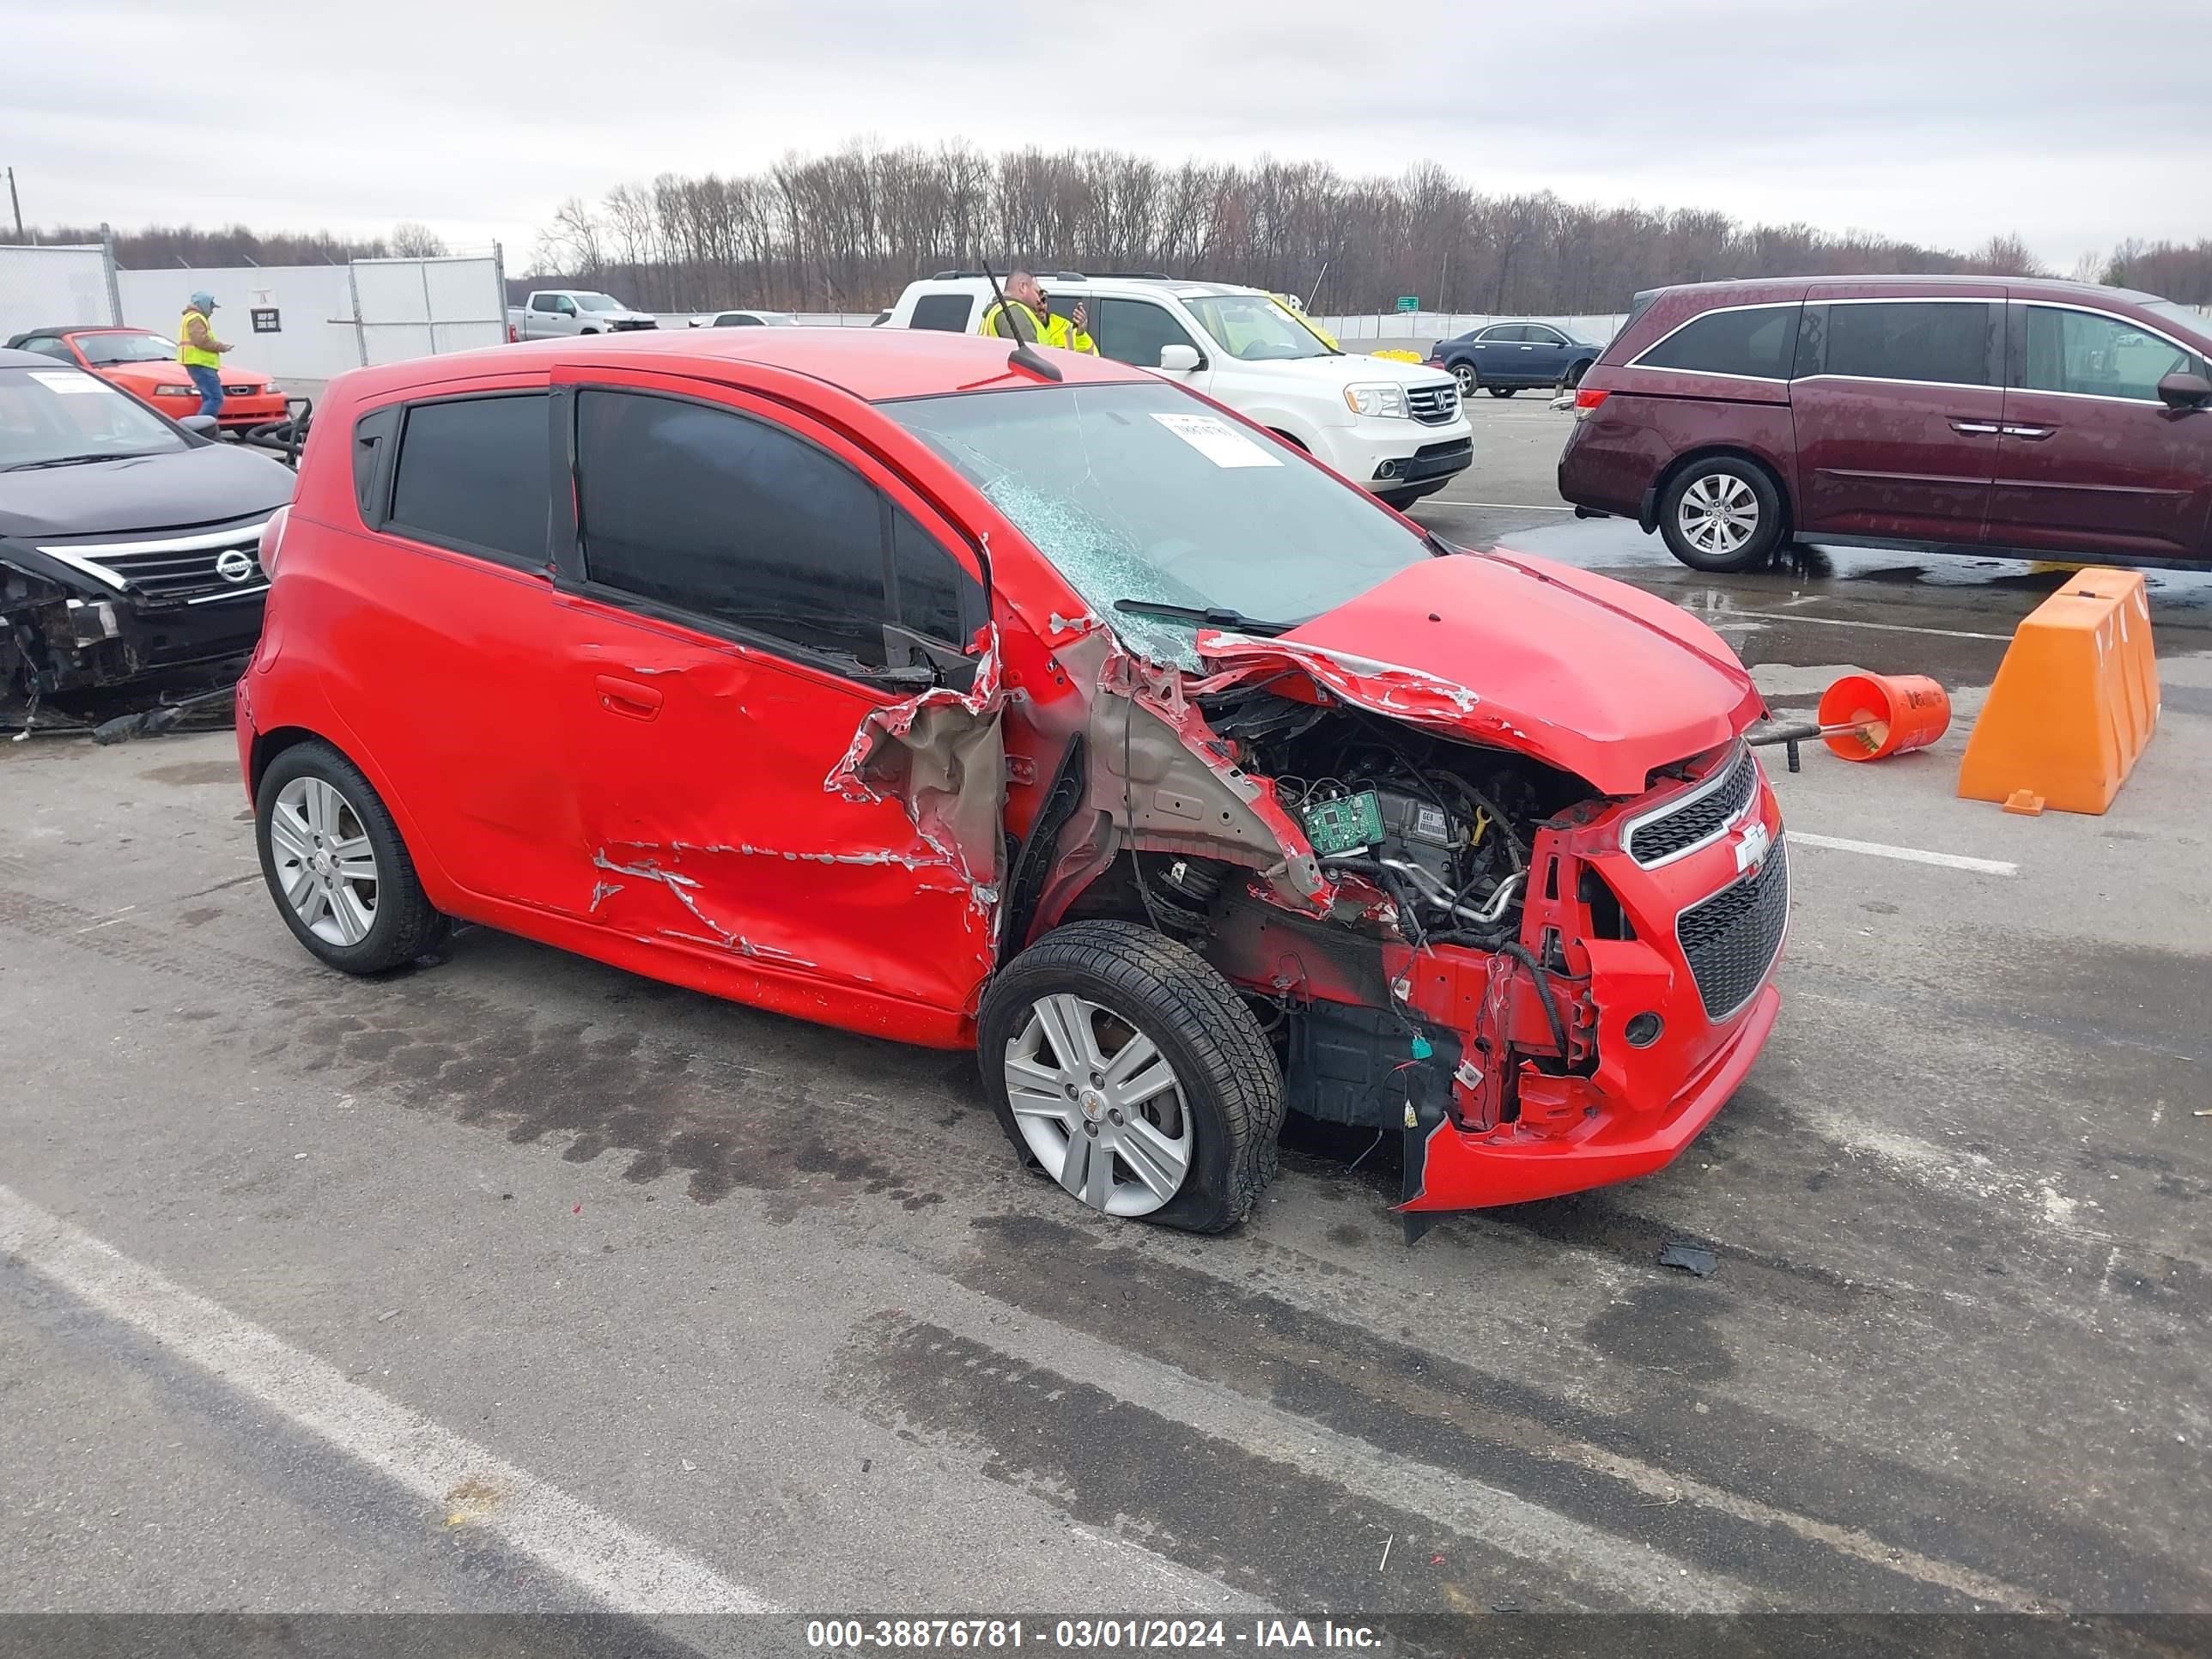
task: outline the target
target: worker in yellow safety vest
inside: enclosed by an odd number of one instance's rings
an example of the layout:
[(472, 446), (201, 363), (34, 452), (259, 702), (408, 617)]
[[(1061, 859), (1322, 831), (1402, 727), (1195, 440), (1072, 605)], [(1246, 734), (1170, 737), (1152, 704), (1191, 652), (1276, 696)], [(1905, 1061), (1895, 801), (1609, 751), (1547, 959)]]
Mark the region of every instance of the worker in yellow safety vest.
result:
[(1086, 308), (1079, 301), (1069, 318), (1052, 314), (1046, 295), (1033, 273), (1018, 270), (1010, 274), (1004, 285), (1006, 303), (993, 302), (985, 313), (978, 331), (987, 337), (1018, 339), (1097, 356), (1096, 345), (1086, 331)]
[(211, 327), (211, 313), (216, 303), (210, 294), (202, 290), (192, 294), (182, 315), (179, 333), (178, 360), (202, 396), (200, 415), (218, 416), (224, 398), (220, 374), (221, 354), (232, 350), (232, 345), (216, 338)]

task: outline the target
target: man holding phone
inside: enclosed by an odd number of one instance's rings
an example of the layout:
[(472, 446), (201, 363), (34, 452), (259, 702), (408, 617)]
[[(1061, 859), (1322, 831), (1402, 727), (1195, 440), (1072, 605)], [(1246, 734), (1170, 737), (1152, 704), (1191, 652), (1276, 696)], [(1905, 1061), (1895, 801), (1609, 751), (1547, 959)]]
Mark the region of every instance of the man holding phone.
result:
[(1024, 269), (1012, 271), (1005, 283), (1006, 304), (993, 303), (986, 313), (978, 331), (987, 337), (1017, 339), (1097, 356), (1097, 346), (1086, 331), (1087, 316), (1085, 306), (1079, 301), (1067, 318), (1052, 314), (1048, 296), (1035, 275)]

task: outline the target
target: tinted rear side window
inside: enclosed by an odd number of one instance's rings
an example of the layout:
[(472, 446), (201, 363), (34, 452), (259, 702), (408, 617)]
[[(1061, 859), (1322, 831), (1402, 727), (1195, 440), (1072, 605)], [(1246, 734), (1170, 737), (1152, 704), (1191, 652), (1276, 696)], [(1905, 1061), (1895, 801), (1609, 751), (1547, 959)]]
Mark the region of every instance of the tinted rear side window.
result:
[(547, 395), (539, 392), (417, 404), (408, 410), (396, 472), (389, 523), (429, 541), (500, 554), (536, 567), (549, 563), (548, 526), (552, 471)]
[(1811, 368), (1801, 353), (1796, 372), (1901, 381), (1983, 386), (1996, 384), (1992, 367), (2001, 310), (1991, 302), (1842, 302), (1806, 308), (1808, 319), (1815, 310), (1826, 312), (1825, 326), (1805, 331), (1817, 362)]
[(968, 329), (973, 309), (973, 301), (970, 296), (960, 294), (924, 295), (917, 301), (910, 325), (914, 328), (964, 333)]
[(1740, 377), (1787, 380), (1795, 348), (1799, 306), (1792, 304), (1716, 311), (1694, 319), (1637, 358), (1637, 365)]

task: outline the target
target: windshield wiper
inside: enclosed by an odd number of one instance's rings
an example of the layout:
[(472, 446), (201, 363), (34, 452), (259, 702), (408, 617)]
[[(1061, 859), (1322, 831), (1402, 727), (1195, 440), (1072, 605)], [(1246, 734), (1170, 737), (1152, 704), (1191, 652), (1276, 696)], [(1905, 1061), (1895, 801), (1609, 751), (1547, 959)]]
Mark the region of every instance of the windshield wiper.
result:
[(1113, 608), (1122, 613), (1193, 623), (1207, 627), (1265, 636), (1279, 635), (1299, 624), (1252, 618), (1237, 611), (1224, 607), (1181, 605), (1173, 604), (1124, 599), (1115, 601)]
[(15, 464), (6, 468), (8, 471), (34, 470), (129, 458), (106, 453), (93, 453), (63, 456)]

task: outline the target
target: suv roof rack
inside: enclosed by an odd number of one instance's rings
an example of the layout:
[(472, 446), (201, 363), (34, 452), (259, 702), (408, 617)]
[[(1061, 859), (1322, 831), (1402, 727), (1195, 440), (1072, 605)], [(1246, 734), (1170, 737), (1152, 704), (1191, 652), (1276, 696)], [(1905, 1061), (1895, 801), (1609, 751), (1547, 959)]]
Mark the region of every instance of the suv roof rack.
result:
[[(947, 270), (936, 272), (927, 280), (939, 281), (988, 279), (992, 274), (981, 269), (969, 270)], [(1064, 281), (1088, 280), (1085, 272), (1062, 270), (1040, 270), (1030, 273), (1041, 278)]]

